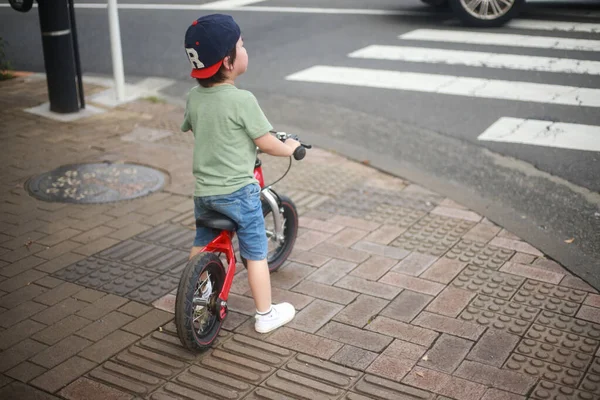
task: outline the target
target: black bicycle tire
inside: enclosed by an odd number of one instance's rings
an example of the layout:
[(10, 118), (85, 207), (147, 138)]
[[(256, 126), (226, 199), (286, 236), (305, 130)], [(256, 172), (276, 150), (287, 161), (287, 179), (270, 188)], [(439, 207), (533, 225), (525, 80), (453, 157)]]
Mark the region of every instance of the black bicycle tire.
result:
[(21, 12), (26, 12), (30, 11), (33, 6), (33, 0), (25, 0), (19, 3), (12, 0), (9, 0), (9, 3), (14, 10)]

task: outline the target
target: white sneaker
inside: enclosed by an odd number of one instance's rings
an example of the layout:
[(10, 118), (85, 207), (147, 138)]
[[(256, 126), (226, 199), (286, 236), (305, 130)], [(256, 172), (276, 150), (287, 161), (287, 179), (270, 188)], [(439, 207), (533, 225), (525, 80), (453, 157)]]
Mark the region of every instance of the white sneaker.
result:
[(255, 330), (259, 333), (268, 333), (278, 328), (291, 321), (295, 315), (295, 308), (290, 303), (281, 303), (276, 305), (272, 305), (271, 310), (268, 314), (264, 315), (255, 314)]

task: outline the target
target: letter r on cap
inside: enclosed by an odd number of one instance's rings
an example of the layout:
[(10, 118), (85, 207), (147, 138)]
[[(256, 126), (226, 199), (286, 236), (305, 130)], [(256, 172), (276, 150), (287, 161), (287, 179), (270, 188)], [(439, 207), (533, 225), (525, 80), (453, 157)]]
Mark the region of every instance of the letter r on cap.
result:
[(203, 68), (205, 67), (203, 63), (198, 59), (198, 54), (194, 48), (186, 48), (186, 52), (190, 62), (196, 70), (197, 69)]

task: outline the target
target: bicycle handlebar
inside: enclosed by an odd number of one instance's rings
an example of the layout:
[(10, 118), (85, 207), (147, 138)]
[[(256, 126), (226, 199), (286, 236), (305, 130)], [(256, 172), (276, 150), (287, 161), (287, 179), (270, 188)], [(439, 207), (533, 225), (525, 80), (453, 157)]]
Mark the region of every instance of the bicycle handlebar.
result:
[(312, 145), (306, 143), (302, 143), (297, 135), (289, 134), (285, 132), (281, 132), (271, 131), (280, 141), (285, 142), (286, 139), (290, 138), (299, 142), (302, 145), (296, 148), (293, 154), (294, 159), (301, 160), (305, 157), (306, 153), (306, 149), (311, 149)]

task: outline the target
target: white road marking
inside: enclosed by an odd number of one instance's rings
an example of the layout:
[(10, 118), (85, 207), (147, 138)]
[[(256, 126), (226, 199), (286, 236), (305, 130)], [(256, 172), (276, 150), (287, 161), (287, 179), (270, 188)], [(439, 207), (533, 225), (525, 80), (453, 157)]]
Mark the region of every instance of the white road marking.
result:
[(402, 39), (433, 41), (459, 43), (489, 45), (498, 45), (512, 47), (542, 48), (551, 49), (585, 51), (600, 51), (600, 40), (578, 39), (554, 37), (511, 34), (489, 33), (478, 31), (440, 30), (434, 29), (418, 29), (398, 36)]
[(550, 121), (525, 119), (506, 117), (502, 117), (492, 125), (478, 137), (478, 140), (514, 143), (589, 151), (600, 151), (600, 126), (554, 122)]
[(559, 73), (568, 73), (600, 75), (600, 61), (594, 61), (548, 57), (530, 56), (506, 54), (426, 48), (398, 46), (376, 45), (371, 45), (348, 54), (352, 58), (388, 60), (430, 63), (439, 63), (455, 65), (463, 65), (479, 67), (514, 69), (519, 70), (552, 72)]
[(600, 89), (582, 88), (566, 86), (513, 81), (496, 80), (445, 75), (404, 72), (394, 71), (317, 65), (290, 75), (285, 78), (291, 81), (300, 81), (403, 90), (485, 98), (537, 102), (542, 103), (594, 107), (600, 107)]
[(576, 32), (591, 33), (600, 33), (600, 24), (594, 23), (582, 23), (558, 21), (544, 20), (522, 19), (515, 19), (508, 22), (505, 26), (512, 28), (521, 29), (543, 30), (550, 31)]

